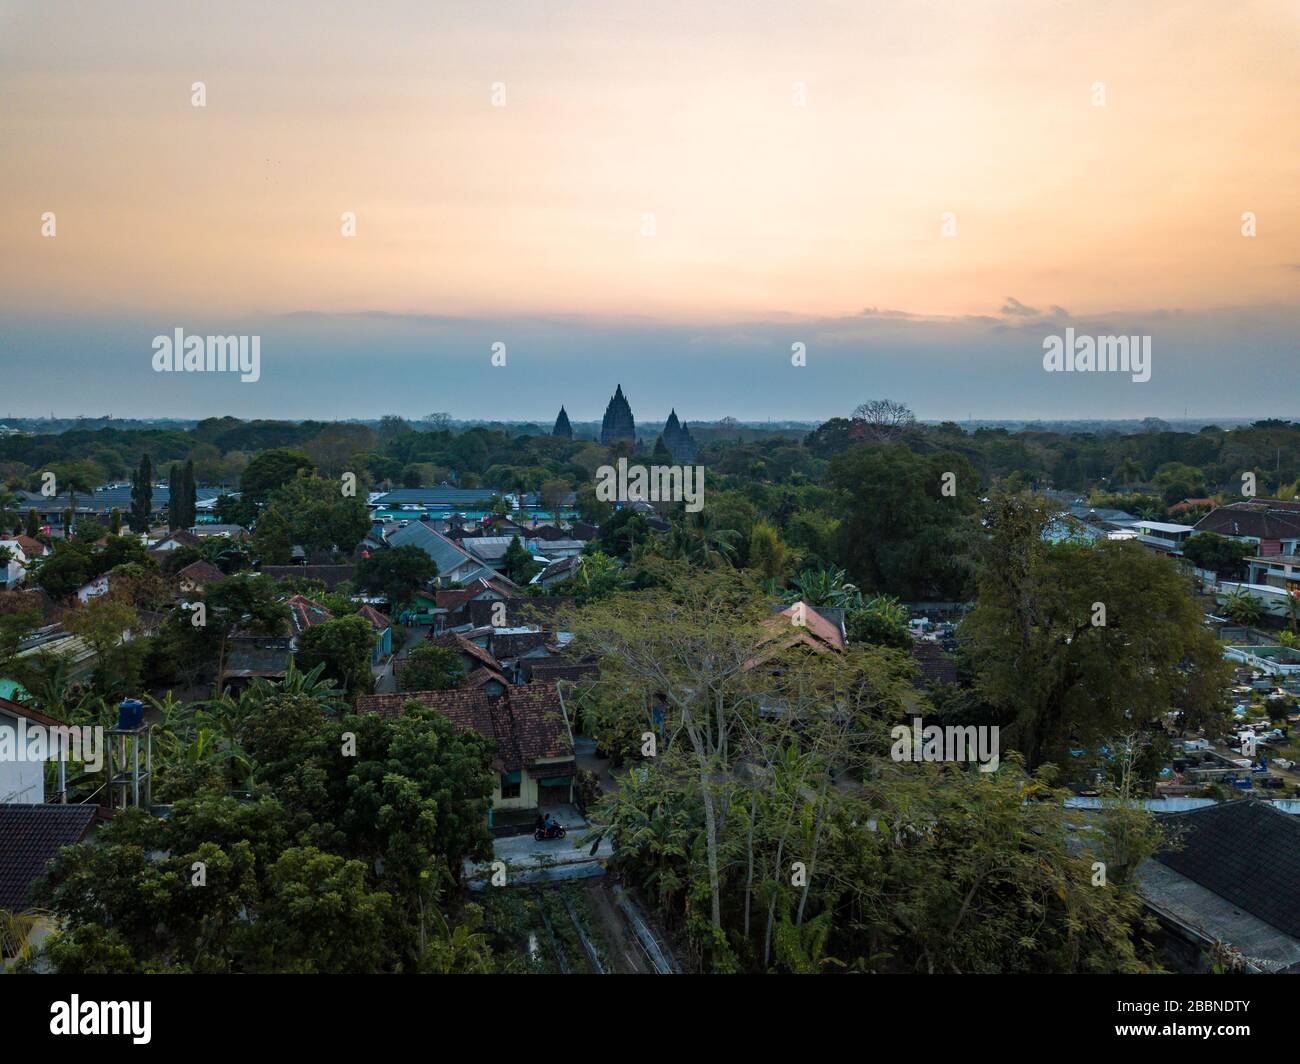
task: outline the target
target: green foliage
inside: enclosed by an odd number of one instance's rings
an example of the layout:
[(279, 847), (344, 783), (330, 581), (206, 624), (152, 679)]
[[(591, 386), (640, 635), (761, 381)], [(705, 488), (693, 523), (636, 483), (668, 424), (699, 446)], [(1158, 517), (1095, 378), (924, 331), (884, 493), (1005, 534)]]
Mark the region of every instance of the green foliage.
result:
[(503, 557), (503, 567), (506, 575), (517, 584), (526, 585), (529, 581), (541, 568), (521, 542), (518, 535), (514, 535)]
[(415, 592), (423, 588), (438, 575), (437, 566), (426, 552), (417, 547), (408, 545), (376, 552), (358, 562), (356, 573), (356, 584), (369, 593), (386, 597), (392, 610), (397, 610), (409, 602)]
[(401, 691), (451, 690), (460, 685), (464, 678), (464, 667), (459, 656), (450, 649), (426, 642), (416, 647), (409, 653), (397, 678), (398, 685)]
[[(970, 586), (970, 565), (963, 561), (973, 529), (980, 483), (979, 475), (963, 456), (949, 452), (919, 455), (900, 444), (864, 444), (833, 458), (827, 473), (827, 483), (841, 490), (846, 502), (837, 542), (838, 557), (859, 586), (892, 594), (907, 600), (963, 600)], [(945, 482), (953, 485), (955, 496), (944, 495)]]
[(1025, 497), (995, 491), (988, 512), (990, 534), (976, 607), (961, 626), (983, 698), (994, 708), (1011, 716), (1015, 742), (1032, 766), (1063, 756), (1065, 746), (1097, 743), (1125, 728), (1126, 719), (1143, 728), (1176, 707), (1192, 727), (1223, 720), (1229, 671), (1216, 641), (1204, 626), (1188, 582), (1173, 561), (1131, 542), (1107, 541), (1095, 545), (1047, 544), (1039, 536), (1046, 518), (1043, 508)]
[(909, 650), (913, 643), (909, 628), (907, 611), (897, 600), (887, 596), (875, 596), (862, 602), (861, 606), (849, 610), (845, 620), (847, 637), (851, 641)]
[(129, 519), (129, 527), (132, 532), (143, 533), (148, 532), (152, 508), (153, 486), (153, 472), (150, 458), (147, 453), (141, 456), (138, 467), (132, 473), (131, 505)]
[(240, 484), (242, 495), (251, 502), (259, 505), (266, 500), (271, 493), (298, 477), (301, 472), (314, 470), (311, 460), (301, 453), (286, 449), (273, 449), (260, 452), (252, 459), (241, 475)]
[(1246, 573), (1243, 559), (1253, 554), (1255, 549), (1253, 545), (1211, 532), (1203, 532), (1191, 536), (1184, 545), (1183, 555), (1196, 566), (1213, 572), (1222, 579), (1233, 580), (1239, 579)]
[(318, 665), (324, 666), (323, 676), (338, 682), (350, 696), (369, 693), (373, 688), (373, 676), (370, 666), (376, 634), (369, 621), (359, 616), (348, 616), (329, 620), (308, 629), (299, 637), (299, 648), (296, 656), (298, 667), (308, 671)]

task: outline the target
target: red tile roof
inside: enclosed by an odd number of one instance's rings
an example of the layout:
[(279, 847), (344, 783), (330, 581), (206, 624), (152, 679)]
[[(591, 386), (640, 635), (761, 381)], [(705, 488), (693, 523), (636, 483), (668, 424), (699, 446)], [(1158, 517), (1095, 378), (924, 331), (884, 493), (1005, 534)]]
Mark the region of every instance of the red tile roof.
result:
[(22, 549), (25, 555), (29, 558), (43, 556), (47, 551), (46, 546), (38, 540), (24, 534), (21, 534), (16, 537), (16, 541)]
[(1247, 502), (1234, 502), (1217, 508), (1199, 520), (1193, 527), (1198, 532), (1211, 531), (1230, 536), (1243, 536), (1261, 539), (1283, 539), (1300, 538), (1300, 504), (1285, 501), (1261, 499)]
[(495, 591), (507, 598), (514, 597), (513, 586), (495, 578), (491, 580), (479, 577), (463, 588), (444, 590), (438, 590), (435, 594), (436, 606), (450, 611), (458, 609), (489, 591)]
[(843, 651), (845, 647), (844, 637), (839, 627), (820, 615), (814, 607), (798, 602), (763, 622), (763, 628), (767, 634), (760, 643), (755, 656), (747, 665), (752, 668), (777, 654), (796, 645), (808, 645), (820, 654), (829, 651)]
[(365, 604), (357, 611), (357, 615), (369, 621), (375, 630), (381, 632), (393, 626), (391, 620), (384, 614), (369, 604)]
[(187, 580), (194, 584), (199, 585), (223, 580), (227, 576), (217, 566), (201, 558), (177, 571), (176, 576), (178, 580)]
[(497, 659), (490, 653), (457, 632), (451, 632), (435, 637), (431, 631), (426, 638), (439, 646), (468, 656), (482, 665), (499, 672), (503, 669)]
[(296, 594), (286, 602), (290, 612), (288, 623), (291, 634), (300, 634), (320, 623), (334, 619), (332, 612), (301, 594)]
[(432, 691), (359, 696), (355, 707), (358, 713), (374, 712), (389, 717), (397, 717), (408, 700), (415, 700), (436, 710), (462, 729), (471, 728), (498, 744), (494, 768), (499, 771), (513, 771), (534, 766), (539, 760), (573, 757), (573, 745), (556, 686), (547, 682), (507, 687), (503, 694), (494, 697), (481, 687), (464, 688), (448, 691)]

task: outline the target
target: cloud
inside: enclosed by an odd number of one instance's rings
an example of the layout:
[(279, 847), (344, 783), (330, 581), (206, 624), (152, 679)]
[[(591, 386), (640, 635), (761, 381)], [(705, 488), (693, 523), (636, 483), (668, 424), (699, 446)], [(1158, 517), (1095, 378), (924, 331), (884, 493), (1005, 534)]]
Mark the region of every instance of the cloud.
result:
[(1023, 303), (1011, 296), (1006, 296), (1006, 301), (1000, 310), (1000, 314), (1019, 317), (1040, 317), (1040, 311)]

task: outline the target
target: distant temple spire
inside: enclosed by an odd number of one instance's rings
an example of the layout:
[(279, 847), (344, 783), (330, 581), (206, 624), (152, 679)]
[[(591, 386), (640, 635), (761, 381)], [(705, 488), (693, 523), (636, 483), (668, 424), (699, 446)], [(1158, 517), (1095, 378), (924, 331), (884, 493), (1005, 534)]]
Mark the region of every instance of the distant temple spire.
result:
[(662, 434), (664, 444), (672, 455), (674, 462), (681, 464), (693, 462), (698, 453), (698, 445), (685, 424), (679, 421), (674, 408), (670, 413)]
[(560, 437), (572, 439), (573, 433), (571, 425), (568, 416), (564, 407), (562, 406), (551, 434), (554, 437)]
[(621, 389), (621, 384), (619, 384), (607, 407), (602, 423), (601, 436), (601, 444), (608, 445), (620, 439), (635, 442), (635, 424), (630, 406)]

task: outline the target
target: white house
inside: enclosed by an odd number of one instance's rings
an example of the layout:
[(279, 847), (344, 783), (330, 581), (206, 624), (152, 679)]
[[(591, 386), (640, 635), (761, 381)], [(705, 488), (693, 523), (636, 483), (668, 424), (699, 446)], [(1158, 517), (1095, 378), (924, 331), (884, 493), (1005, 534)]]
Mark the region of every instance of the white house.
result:
[(10, 754), (18, 741), (19, 721), (22, 717), (29, 723), (52, 726), (58, 723), (44, 715), (7, 699), (0, 699), (0, 734), (0, 767), (0, 804), (43, 804), (45, 800), (45, 766), (43, 762), (18, 759)]
[(29, 560), (21, 542), (15, 539), (0, 539), (0, 548), (7, 549), (10, 553), (11, 557), (7, 565), (0, 567), (0, 588), (11, 588), (21, 583), (25, 577), (27, 564)]

